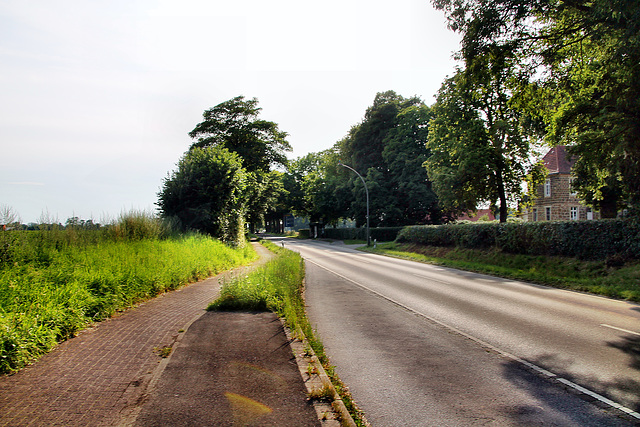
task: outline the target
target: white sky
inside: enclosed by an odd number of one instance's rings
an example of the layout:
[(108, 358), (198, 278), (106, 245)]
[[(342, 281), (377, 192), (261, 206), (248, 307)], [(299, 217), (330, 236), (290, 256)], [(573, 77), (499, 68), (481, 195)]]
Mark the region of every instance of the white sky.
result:
[(131, 209), (152, 210), (163, 181), (192, 142), (187, 134), (201, 120), (203, 111), (235, 96), (258, 97), (262, 118), (278, 123), (293, 147), (292, 158), (329, 148), (361, 120), (377, 93), (391, 89), (406, 97), (418, 95), (429, 105), (445, 77), (454, 73), (453, 52), (458, 49), (459, 36), (447, 29), (444, 15), (431, 7), (429, 0), (331, 0), (315, 3), (299, 0), (182, 0), (178, 1), (142, 0), (1, 0), (0, 5), (0, 205), (11, 206), (25, 223), (38, 221), (44, 213), (63, 223), (72, 215), (103, 222)]

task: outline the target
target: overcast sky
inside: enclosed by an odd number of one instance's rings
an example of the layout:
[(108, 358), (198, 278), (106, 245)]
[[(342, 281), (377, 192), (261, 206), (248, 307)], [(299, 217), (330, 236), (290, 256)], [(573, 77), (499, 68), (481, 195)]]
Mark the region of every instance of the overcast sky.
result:
[(196, 0), (164, 1), (142, 0), (1, 0), (0, 13), (0, 204), (13, 208), (25, 223), (38, 221), (44, 214), (63, 223), (72, 216), (104, 222), (132, 209), (152, 211), (163, 180), (192, 143), (187, 134), (201, 120), (203, 111), (235, 96), (256, 97), (262, 110), (261, 118), (275, 122), (289, 134), (293, 158), (329, 148), (359, 122), (378, 91), (394, 90), (405, 97), (416, 95), (431, 105), (441, 82), (455, 70), (452, 53), (458, 49), (459, 36), (447, 29), (443, 13), (434, 10), (428, 0), (327, 0), (318, 4), (302, 0)]

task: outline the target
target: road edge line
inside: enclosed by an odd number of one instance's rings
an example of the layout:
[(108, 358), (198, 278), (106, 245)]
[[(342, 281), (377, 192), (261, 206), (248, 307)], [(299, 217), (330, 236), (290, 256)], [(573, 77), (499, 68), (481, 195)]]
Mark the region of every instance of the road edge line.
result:
[(359, 287), (408, 311), (424, 318), (450, 331), (473, 341), (482, 346), (529, 368), (545, 377), (559, 382), (567, 386), (580, 393), (595, 399), (604, 404), (639, 420), (640, 420), (640, 413), (637, 412), (586, 388), (553, 373), (539, 366), (498, 348), (482, 340), (444, 323), (423, 313), (417, 311), (358, 282), (311, 260), (305, 259), (305, 262), (309, 262), (329, 272), (350, 282)]

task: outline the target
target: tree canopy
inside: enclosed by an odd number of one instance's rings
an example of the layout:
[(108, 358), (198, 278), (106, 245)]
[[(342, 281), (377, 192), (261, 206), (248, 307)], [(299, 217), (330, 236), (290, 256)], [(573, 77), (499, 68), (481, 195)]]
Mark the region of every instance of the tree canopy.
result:
[(339, 160), (357, 170), (365, 178), (370, 196), (370, 222), (372, 226), (394, 226), (412, 224), (437, 223), (443, 219), (426, 172), (421, 165), (429, 155), (425, 144), (429, 130), (428, 125), (432, 111), (417, 98), (405, 98), (392, 91), (377, 93), (372, 106), (367, 109), (363, 121), (353, 127), (345, 138), (335, 143), (331, 149), (318, 153), (313, 153), (292, 162), (284, 179), (286, 187), (296, 204), (293, 208), (298, 214), (307, 215), (313, 220), (336, 224), (340, 218), (353, 218), (359, 226), (366, 223), (366, 199), (363, 183), (353, 172), (338, 166)]
[(580, 196), (597, 208), (614, 215), (618, 208), (627, 207), (638, 212), (640, 206), (640, 2), (624, 0), (433, 0), (434, 6), (446, 12), (450, 27), (464, 36), (460, 56), (468, 67), (476, 58), (497, 51), (507, 52), (515, 61), (515, 67), (522, 86), (533, 88), (529, 108), (537, 111), (544, 124), (548, 144), (567, 144), (571, 152), (577, 155), (575, 188)]
[(285, 166), (287, 162), (286, 152), (291, 150), (291, 145), (286, 141), (287, 133), (280, 130), (276, 123), (258, 118), (261, 108), (257, 107), (258, 102), (256, 98), (246, 100), (242, 95), (219, 104), (203, 112), (203, 119), (189, 134), (192, 138), (197, 140), (192, 144), (191, 148), (214, 146), (222, 147), (238, 154), (247, 170), (268, 172), (271, 166)]

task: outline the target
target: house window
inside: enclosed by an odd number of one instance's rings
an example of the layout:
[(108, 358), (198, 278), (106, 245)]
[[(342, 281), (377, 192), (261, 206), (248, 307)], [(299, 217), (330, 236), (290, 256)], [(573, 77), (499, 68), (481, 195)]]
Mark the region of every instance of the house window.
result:
[(575, 178), (571, 177), (569, 180), (570, 190), (570, 195), (573, 196), (577, 196), (577, 193), (574, 187), (574, 184)]
[(532, 215), (533, 221), (538, 221), (538, 215), (537, 208), (533, 208)]
[(587, 220), (593, 220), (593, 212), (591, 208), (587, 208), (587, 211), (586, 216)]
[(551, 219), (551, 207), (545, 207), (545, 217), (547, 221), (550, 221)]
[(573, 220), (578, 220), (578, 207), (572, 206), (574, 207), (570, 207), (570, 219)]
[(551, 184), (549, 179), (547, 179), (544, 184), (544, 197), (550, 197), (551, 195)]

